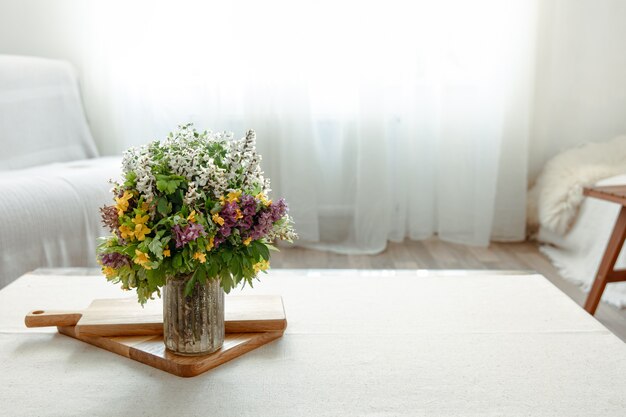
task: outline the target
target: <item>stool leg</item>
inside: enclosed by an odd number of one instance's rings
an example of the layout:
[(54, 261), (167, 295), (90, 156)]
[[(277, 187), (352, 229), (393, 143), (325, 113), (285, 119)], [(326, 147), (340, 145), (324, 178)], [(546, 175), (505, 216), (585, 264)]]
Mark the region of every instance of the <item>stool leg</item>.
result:
[(593, 315), (600, 301), (603, 292), (607, 283), (606, 279), (609, 273), (613, 271), (615, 263), (623, 245), (626, 237), (626, 207), (622, 206), (611, 236), (601, 262), (598, 269), (597, 275), (590, 291), (584, 307), (586, 311)]
[(601, 299), (601, 297), (606, 286), (606, 281), (603, 277), (597, 276), (594, 281), (591, 288), (584, 306), (584, 308), (589, 314), (594, 315), (597, 308)]

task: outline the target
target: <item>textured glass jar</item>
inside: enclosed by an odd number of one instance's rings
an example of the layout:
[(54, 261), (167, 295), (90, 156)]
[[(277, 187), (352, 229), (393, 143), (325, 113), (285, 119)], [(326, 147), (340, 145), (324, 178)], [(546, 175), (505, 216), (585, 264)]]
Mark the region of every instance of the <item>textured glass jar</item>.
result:
[(163, 290), (163, 311), (164, 341), (167, 349), (182, 355), (199, 355), (208, 354), (216, 351), (222, 347), (224, 339), (224, 293), (219, 280), (208, 279), (205, 284), (197, 282), (193, 291), (189, 296), (184, 296), (185, 284), (192, 275), (179, 277), (168, 278)]

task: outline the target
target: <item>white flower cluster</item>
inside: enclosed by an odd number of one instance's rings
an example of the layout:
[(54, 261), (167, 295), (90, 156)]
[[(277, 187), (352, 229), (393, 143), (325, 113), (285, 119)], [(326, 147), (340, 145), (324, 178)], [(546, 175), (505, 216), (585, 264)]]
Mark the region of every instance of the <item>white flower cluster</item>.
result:
[(186, 178), (188, 187), (183, 200), (187, 204), (192, 204), (200, 198), (203, 191), (208, 197), (219, 198), (229, 191), (240, 190), (249, 190), (259, 187), (266, 195), (270, 192), (269, 181), (264, 178), (260, 165), (261, 157), (256, 152), (256, 136), (253, 130), (248, 131), (244, 139), (235, 140), (230, 132), (198, 132), (189, 124), (178, 127), (178, 131), (171, 133), (163, 142), (156, 141), (144, 146), (130, 148), (124, 154), (122, 163), (124, 172), (129, 173), (133, 172), (136, 176), (136, 188), (149, 201), (155, 196), (157, 176), (166, 172)]
[(292, 242), (297, 239), (298, 239), (298, 235), (295, 231), (292, 226), (294, 222), (291, 216), (287, 215), (287, 221), (277, 225), (268, 233), (267, 238), (270, 241), (284, 240), (285, 241)]
[(264, 179), (264, 173), (261, 169), (260, 165), (262, 158), (256, 151), (256, 134), (253, 130), (249, 130), (246, 134), (245, 138), (238, 140), (228, 142), (229, 148), (226, 160), (226, 165), (230, 168), (227, 177), (230, 184), (237, 184), (238, 189), (250, 189), (257, 185), (261, 186), (263, 190), (266, 194), (271, 191), (269, 179)]
[(122, 165), (124, 172), (135, 172), (137, 180), (136, 187), (139, 192), (143, 194), (146, 200), (151, 200), (154, 196), (155, 177), (151, 170), (151, 160), (150, 155), (146, 152), (144, 148), (131, 147), (123, 154)]

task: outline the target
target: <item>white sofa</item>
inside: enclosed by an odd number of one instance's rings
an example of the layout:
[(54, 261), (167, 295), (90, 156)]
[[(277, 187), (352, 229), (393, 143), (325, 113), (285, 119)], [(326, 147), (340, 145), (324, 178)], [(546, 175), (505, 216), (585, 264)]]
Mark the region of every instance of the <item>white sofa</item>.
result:
[(111, 202), (109, 179), (119, 176), (120, 157), (100, 157), (88, 126), (81, 101), (77, 79), (72, 67), (64, 62), (39, 58), (0, 55), (0, 289), (25, 272), (41, 267), (95, 266), (95, 254), (96, 238), (103, 233), (99, 216), (99, 207)]

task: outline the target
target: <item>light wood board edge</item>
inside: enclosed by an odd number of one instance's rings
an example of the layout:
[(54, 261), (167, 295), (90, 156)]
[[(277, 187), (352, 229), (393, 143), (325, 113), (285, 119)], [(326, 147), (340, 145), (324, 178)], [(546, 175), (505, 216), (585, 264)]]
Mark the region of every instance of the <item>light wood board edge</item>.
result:
[(257, 333), (243, 333), (227, 335), (232, 343), (232, 338), (237, 338), (239, 342), (233, 347), (204, 356), (180, 356), (165, 350), (165, 357), (152, 353), (143, 345), (148, 341), (145, 336), (135, 336), (137, 343), (133, 345), (123, 344), (112, 338), (96, 336), (77, 335), (74, 326), (58, 327), (59, 333), (145, 364), (180, 377), (191, 377), (199, 375), (222, 364), (279, 338), (283, 335), (284, 331)]
[(25, 316), (24, 321), (25, 325), (30, 328), (37, 327), (69, 326), (75, 326), (82, 317), (82, 312), (72, 311), (50, 310), (44, 310), (40, 309), (31, 311)]

